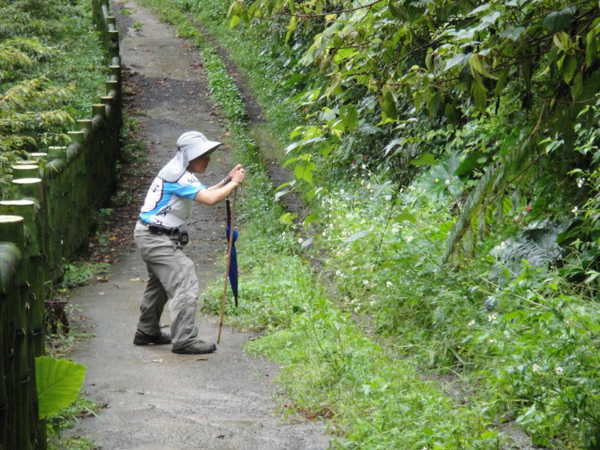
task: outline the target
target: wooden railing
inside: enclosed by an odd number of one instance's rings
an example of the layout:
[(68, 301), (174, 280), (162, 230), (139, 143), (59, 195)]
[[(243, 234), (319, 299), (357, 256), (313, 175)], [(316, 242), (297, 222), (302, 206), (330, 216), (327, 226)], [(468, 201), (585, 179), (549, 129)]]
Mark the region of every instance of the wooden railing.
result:
[(108, 0), (93, 0), (93, 15), (107, 51), (107, 63), (110, 67), (110, 76), (106, 83), (106, 94), (91, 106), (91, 119), (80, 120), (75, 130), (69, 132), (71, 143), (65, 147), (53, 147), (30, 154), (28, 160), (20, 162), (13, 167), (12, 191), (9, 200), (0, 201), (0, 449), (43, 449), (47, 448), (44, 422), (39, 420), (36, 386), (35, 357), (44, 354), (44, 328), (48, 287), (57, 279), (63, 266), (75, 252), (87, 245), (92, 223), (91, 218), (97, 209), (108, 200), (116, 182), (115, 164), (119, 151), (119, 138), (122, 121), (121, 106), (121, 86), (118, 38), (114, 17), (110, 16)]

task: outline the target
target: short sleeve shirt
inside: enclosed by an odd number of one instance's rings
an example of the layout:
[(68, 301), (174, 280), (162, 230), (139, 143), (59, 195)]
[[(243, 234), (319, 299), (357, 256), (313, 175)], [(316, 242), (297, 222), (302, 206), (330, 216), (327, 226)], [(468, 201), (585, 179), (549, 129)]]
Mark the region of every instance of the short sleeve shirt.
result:
[(140, 219), (147, 223), (164, 226), (170, 228), (178, 227), (184, 224), (191, 214), (195, 196), (201, 190), (207, 188), (196, 177), (195, 175), (189, 172), (185, 172), (180, 179), (175, 182), (167, 182), (158, 177), (156, 177), (150, 187), (141, 210)]

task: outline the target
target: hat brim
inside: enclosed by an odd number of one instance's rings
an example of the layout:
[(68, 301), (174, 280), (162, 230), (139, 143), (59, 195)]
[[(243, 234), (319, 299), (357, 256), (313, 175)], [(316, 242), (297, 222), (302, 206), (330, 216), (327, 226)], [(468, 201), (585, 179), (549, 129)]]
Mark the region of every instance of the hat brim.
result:
[(199, 157), (203, 156), (207, 156), (209, 155), (222, 145), (222, 143), (214, 141), (206, 141), (201, 144), (188, 151), (188, 160), (190, 161)]

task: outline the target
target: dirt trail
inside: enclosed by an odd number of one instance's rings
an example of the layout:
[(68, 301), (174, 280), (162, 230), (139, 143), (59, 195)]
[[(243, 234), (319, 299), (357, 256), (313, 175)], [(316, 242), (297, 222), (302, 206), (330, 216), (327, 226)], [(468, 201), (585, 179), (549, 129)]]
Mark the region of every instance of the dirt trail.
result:
[[(108, 405), (95, 417), (85, 419), (69, 433), (86, 437), (105, 449), (201, 449), (304, 450), (329, 448), (329, 438), (321, 425), (299, 419), (285, 420), (278, 415), (273, 397), (276, 387), (271, 381), (277, 373), (277, 366), (245, 354), (243, 346), (254, 335), (224, 328), (217, 353), (207, 355), (177, 355), (172, 353), (169, 346), (137, 347), (132, 344), (139, 309), (139, 301), (147, 276), (144, 264), (131, 247), (125, 253), (108, 282), (83, 287), (72, 292), (68, 301), (79, 309), (84, 317), (83, 328), (93, 336), (71, 357), (88, 367), (84, 388), (89, 397)], [(150, 13), (131, 1), (115, 2), (115, 12), (125, 8), (134, 12), (130, 15), (117, 15), (121, 36), (122, 64), (134, 89), (136, 106), (147, 114), (140, 116), (140, 125), (150, 149), (150, 173), (155, 173), (173, 154), (177, 137), (183, 132), (193, 129), (204, 132), (210, 139), (221, 139), (224, 131), (207, 93), (200, 56), (191, 45), (175, 37), (172, 29), (161, 23)], [(201, 286), (214, 279), (223, 279), (224, 275), (215, 263), (225, 255), (224, 225), (225, 205), (211, 208), (198, 205), (189, 224), (191, 243), (186, 250), (196, 263)], [(208, 172), (200, 179), (206, 184), (216, 183), (234, 164), (229, 150), (225, 148), (215, 154)], [(219, 317), (199, 317), (200, 333), (205, 340), (216, 341)], [(132, 233), (135, 217), (130, 217), (122, 226)], [(130, 192), (141, 206), (145, 188), (139, 192)], [(167, 311), (162, 324), (170, 323)], [(146, 187), (149, 180), (139, 180)]]

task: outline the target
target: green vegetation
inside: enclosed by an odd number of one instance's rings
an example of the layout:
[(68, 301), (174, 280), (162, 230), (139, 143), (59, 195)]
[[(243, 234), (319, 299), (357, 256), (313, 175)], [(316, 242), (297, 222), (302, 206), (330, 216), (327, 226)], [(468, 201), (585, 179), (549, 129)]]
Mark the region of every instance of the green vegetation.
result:
[[(239, 326), (269, 331), (266, 336), (248, 345), (250, 351), (268, 355), (284, 365), (279, 381), (287, 391), (281, 407), (326, 421), (341, 448), (505, 448), (519, 446), (516, 430), (525, 430), (533, 444), (559, 449), (596, 448), (600, 443), (597, 303), (597, 126), (600, 11), (594, 2), (447, 2), (298, 2), (267, 0), (248, 2), (173, 0), (165, 4), (149, 0), (196, 40), (202, 51), (212, 55), (214, 47), (194, 29), (201, 22), (232, 55), (262, 105), (275, 141), (285, 148), (294, 180), (276, 192), (266, 179), (248, 130), (220, 97), (241, 157), (254, 166), (240, 206), (246, 224), (239, 242), (242, 277), (240, 309), (228, 309), (228, 319)], [(312, 212), (301, 219), (283, 211), (279, 202), (291, 188), (305, 197)], [(206, 306), (218, 312), (218, 286), (205, 299)]]
[[(532, 444), (558, 449), (600, 448), (598, 282), (598, 212), (599, 208), (598, 143), (600, 12), (597, 2), (535, 1), (376, 1), (372, 2), (322, 1), (140, 0), (154, 7), (202, 50), (212, 93), (230, 123), (230, 137), (251, 176), (244, 186), (239, 207), (245, 226), (238, 244), (242, 276), (240, 309), (228, 309), (228, 321), (267, 333), (247, 346), (251, 352), (268, 355), (283, 365), (279, 381), (286, 391), (280, 409), (326, 422), (339, 449), (470, 448), (518, 448), (516, 429), (526, 432)], [(93, 80), (82, 71), (48, 70), (49, 61), (60, 61), (55, 52), (76, 32), (55, 32), (61, 45), (42, 37), (47, 18), (1, 20), (0, 72), (6, 107), (0, 111), (1, 136), (15, 136), (0, 142), (4, 166), (42, 134), (46, 144), (61, 142), (61, 128), (70, 120), (62, 111), (77, 119), (77, 104), (67, 103), (74, 76)], [(262, 106), (274, 142), (284, 148), (293, 180), (279, 189), (271, 184), (258, 149), (245, 122), (245, 107), (214, 43), (200, 32), (200, 23), (231, 53)], [(286, 212), (281, 201), (293, 192), (302, 196), (311, 209), (305, 218)], [(35, 2), (1, 2), (0, 15)], [(206, 307), (218, 312), (219, 288), (205, 300)], [(44, 122), (58, 125), (47, 136), (35, 128)], [(47, 15), (76, 6), (61, 0)], [(21, 108), (24, 101), (35, 106), (36, 117)]]
[(95, 415), (95, 412), (99, 409), (99, 405), (91, 401), (84, 398), (83, 395), (79, 395), (75, 401), (55, 415), (47, 419), (48, 439), (48, 448), (51, 450), (62, 450), (66, 449), (85, 450), (95, 450), (99, 448), (97, 445), (85, 438), (64, 436), (62, 432), (76, 425), (78, 420)]
[(10, 168), (17, 159), (27, 159), (27, 152), (45, 151), (48, 146), (63, 145), (69, 142), (67, 131), (73, 129), (75, 120), (91, 117), (91, 105), (103, 92), (108, 69), (102, 64), (104, 56), (96, 38), (89, 2), (60, 0), (52, 3), (52, 7), (28, 0), (0, 1), (0, 105), (0, 192), (4, 195), (9, 191), (6, 174), (10, 174)]
[(80, 364), (70, 361), (57, 359), (45, 356), (41, 356), (36, 358), (35, 362), (36, 366), (36, 384), (39, 403), (39, 419), (45, 419), (57, 415), (63, 409), (67, 407), (76, 400), (78, 394), (83, 382), (86, 371), (86, 367)]

